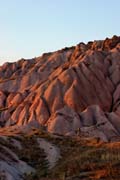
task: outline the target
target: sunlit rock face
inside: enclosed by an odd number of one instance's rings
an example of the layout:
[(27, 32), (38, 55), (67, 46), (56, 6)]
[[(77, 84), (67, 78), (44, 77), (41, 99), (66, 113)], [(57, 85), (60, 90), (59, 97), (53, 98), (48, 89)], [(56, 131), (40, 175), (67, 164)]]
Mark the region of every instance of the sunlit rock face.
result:
[(113, 36), (113, 38), (100, 41), (88, 42), (87, 44), (81, 43), (76, 46), (69, 48), (65, 48), (56, 52), (44, 54), (40, 57), (28, 60), (22, 59), (14, 63), (6, 63), (0, 67), (0, 128), (18, 125), (19, 126), (24, 126), (30, 124), (34, 125), (34, 124), (42, 125), (46, 127), (48, 131), (54, 133), (74, 135), (78, 129), (89, 136), (97, 136), (106, 141), (111, 140), (115, 140), (120, 134), (120, 60), (120, 37)]

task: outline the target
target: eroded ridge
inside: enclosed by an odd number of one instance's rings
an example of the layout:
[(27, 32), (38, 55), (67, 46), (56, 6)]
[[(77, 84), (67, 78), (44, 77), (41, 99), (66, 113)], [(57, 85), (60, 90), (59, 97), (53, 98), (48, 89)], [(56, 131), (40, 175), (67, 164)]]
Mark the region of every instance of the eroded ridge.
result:
[(74, 47), (64, 49), (51, 53), (44, 54), (40, 57), (28, 60), (22, 59), (14, 63), (6, 63), (0, 67), (0, 127), (18, 126), (19, 127), (23, 126), (29, 127), (34, 126), (38, 127), (42, 125), (46, 127), (49, 132), (63, 134), (74, 135), (78, 129), (83, 133), (89, 136), (96, 136), (101, 138), (102, 140), (107, 141), (115, 140), (119, 139), (120, 133), (120, 37), (113, 36), (113, 38), (100, 41), (88, 42), (87, 44), (81, 43)]

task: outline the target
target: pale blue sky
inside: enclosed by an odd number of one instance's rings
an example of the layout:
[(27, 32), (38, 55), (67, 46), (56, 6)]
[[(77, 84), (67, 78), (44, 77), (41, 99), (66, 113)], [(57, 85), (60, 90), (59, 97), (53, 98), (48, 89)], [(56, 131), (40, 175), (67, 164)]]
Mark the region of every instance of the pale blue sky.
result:
[(19, 59), (23, 57), (26, 58), (31, 58), (36, 56), (40, 56), (44, 52), (53, 51), (68, 46), (76, 45), (78, 43), (82, 41), (86, 42), (91, 40), (98, 39), (103, 39), (106, 37), (110, 37), (115, 34), (120, 36), (120, 0), (0, 0), (0, 64), (6, 61), (14, 61)]

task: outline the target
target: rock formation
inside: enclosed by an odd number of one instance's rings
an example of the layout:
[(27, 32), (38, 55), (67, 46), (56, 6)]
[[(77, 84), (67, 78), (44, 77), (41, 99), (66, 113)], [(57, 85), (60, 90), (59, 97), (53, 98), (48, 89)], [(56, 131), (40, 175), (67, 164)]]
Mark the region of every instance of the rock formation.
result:
[(74, 135), (79, 127), (80, 132), (88, 136), (100, 137), (103, 141), (115, 141), (119, 139), (120, 133), (120, 37), (113, 36), (113, 38), (100, 41), (88, 42), (87, 44), (81, 43), (74, 47), (64, 49), (51, 53), (44, 54), (40, 57), (28, 60), (22, 59), (13, 63), (5, 63), (0, 68), (0, 128), (12, 126), (16, 127), (41, 126), (45, 126), (49, 132), (67, 135)]

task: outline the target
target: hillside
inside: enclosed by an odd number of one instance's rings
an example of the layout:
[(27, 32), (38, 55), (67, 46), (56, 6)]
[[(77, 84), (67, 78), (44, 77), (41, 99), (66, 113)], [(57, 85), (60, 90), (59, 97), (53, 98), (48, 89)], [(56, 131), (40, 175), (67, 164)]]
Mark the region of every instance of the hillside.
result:
[(88, 42), (88, 44), (81, 43), (74, 47), (66, 48), (56, 52), (43, 54), (41, 57), (29, 60), (22, 59), (14, 63), (6, 63), (0, 67), (0, 126), (5, 127), (17, 125), (22, 126), (30, 125), (37, 127), (41, 125), (45, 126), (49, 132), (63, 134), (73, 134), (79, 128), (85, 133), (89, 134), (91, 136), (98, 136), (105, 141), (116, 139), (120, 134), (120, 122), (119, 118), (120, 114), (120, 84), (119, 86), (120, 78), (120, 37), (115, 36), (111, 39), (108, 39), (101, 41)]
[(103, 180), (114, 179), (118, 180), (120, 166), (119, 162), (120, 132), (120, 37), (114, 36), (110, 39), (100, 40), (86, 43), (88, 44), (81, 43), (73, 47), (67, 48), (54, 52), (42, 54), (42, 56), (27, 60), (22, 59), (13, 63), (5, 63), (0, 68), (0, 144), (1, 148), (0, 153), (0, 166), (1, 180), (13, 180), (34, 179), (38, 180), (46, 177), (46, 180), (63, 179), (71, 180), (84, 179), (99, 179)]

